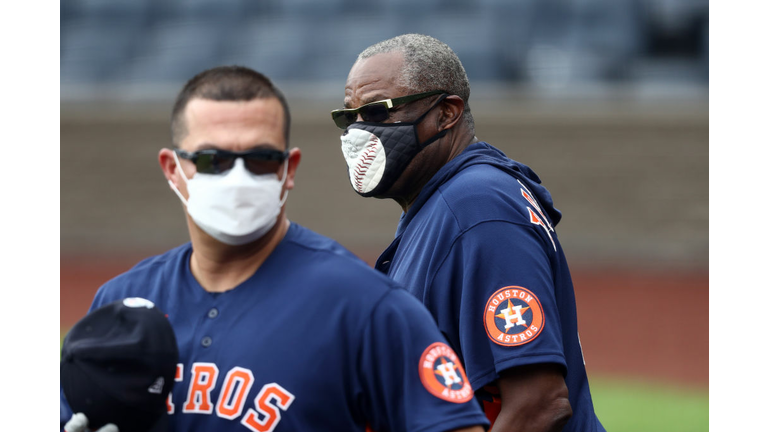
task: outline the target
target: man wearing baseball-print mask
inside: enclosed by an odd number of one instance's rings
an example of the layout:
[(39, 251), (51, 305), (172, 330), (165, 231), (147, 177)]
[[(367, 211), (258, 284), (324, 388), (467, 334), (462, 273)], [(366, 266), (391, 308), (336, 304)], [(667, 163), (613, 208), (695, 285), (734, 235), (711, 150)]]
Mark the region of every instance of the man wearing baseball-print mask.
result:
[(341, 148), (352, 188), (363, 197), (391, 198), (404, 209), (393, 242), (378, 258), (376, 268), (400, 283), (427, 306), (464, 367), (477, 401), (482, 405), (494, 431), (605, 431), (594, 411), (578, 334), (574, 291), (565, 257), (554, 228), (562, 217), (537, 175), (528, 167), (513, 160), (476, 136), (468, 102), (471, 88), (459, 57), (445, 44), (429, 36), (406, 34), (376, 44), (361, 52), (349, 73), (345, 86), (344, 108), (332, 112), (333, 121), (342, 129)]

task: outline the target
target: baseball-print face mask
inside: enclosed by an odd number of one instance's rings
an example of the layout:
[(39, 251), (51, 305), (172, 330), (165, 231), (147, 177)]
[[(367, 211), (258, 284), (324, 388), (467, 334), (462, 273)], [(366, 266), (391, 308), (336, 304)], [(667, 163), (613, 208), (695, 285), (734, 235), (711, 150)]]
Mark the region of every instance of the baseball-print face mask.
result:
[(413, 122), (397, 123), (356, 122), (350, 125), (341, 136), (341, 149), (347, 164), (349, 177), (353, 189), (361, 196), (368, 197), (380, 195), (386, 192), (399, 177), (416, 155), (428, 145), (445, 135), (449, 130), (443, 130), (421, 143), (418, 142), (417, 126), (433, 108), (437, 106), (448, 94), (443, 94), (426, 112)]

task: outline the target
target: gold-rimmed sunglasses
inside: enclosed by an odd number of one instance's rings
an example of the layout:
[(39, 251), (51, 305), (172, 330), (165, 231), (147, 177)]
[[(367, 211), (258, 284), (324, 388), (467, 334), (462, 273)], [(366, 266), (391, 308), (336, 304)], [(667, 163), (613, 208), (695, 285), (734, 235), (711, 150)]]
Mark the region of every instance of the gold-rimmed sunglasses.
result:
[(440, 90), (425, 92), (391, 99), (387, 99), (368, 103), (357, 108), (351, 109), (343, 109), (333, 110), (331, 113), (332, 118), (337, 126), (342, 129), (346, 129), (348, 126), (357, 121), (358, 114), (362, 117), (363, 121), (370, 122), (382, 122), (388, 119), (390, 110), (394, 107), (428, 97), (433, 95), (447, 93), (446, 91)]

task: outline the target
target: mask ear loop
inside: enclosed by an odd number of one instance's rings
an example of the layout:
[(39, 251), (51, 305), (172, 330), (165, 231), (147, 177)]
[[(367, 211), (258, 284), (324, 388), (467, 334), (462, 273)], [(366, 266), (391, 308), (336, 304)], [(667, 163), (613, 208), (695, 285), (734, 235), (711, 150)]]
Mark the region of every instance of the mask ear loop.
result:
[[(168, 182), (171, 188), (176, 194), (180, 199), (185, 206), (188, 205), (187, 201), (180, 192), (173, 182), (169, 178)], [(183, 179), (188, 185), (188, 180), (185, 175), (183, 170), (181, 167), (180, 162), (175, 151), (174, 150), (173, 155), (177, 166), (181, 173)]]
[[(287, 178), (287, 172), (288, 164), (289, 160), (287, 158), (285, 161), (285, 165), (283, 178), (280, 185), (281, 189), (285, 183)], [(286, 202), (289, 190), (286, 190), (284, 195), (280, 202), (280, 206), (281, 208), (284, 204)]]
[[(450, 95), (444, 93), (440, 97), (431, 107), (414, 122), (414, 130), (418, 138), (416, 130), (417, 125), (426, 117), (429, 112), (430, 112), (441, 103), (441, 102)], [(421, 143), (417, 143), (422, 151), (427, 145), (428, 145), (444, 136), (448, 133), (449, 129), (444, 130), (439, 132), (434, 135)]]

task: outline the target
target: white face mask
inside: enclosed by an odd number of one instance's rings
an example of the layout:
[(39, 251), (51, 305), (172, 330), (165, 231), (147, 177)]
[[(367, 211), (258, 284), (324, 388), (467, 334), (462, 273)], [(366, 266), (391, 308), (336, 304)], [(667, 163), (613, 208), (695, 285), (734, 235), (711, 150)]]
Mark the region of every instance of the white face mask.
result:
[(287, 174), (288, 161), (285, 161), (283, 180), (279, 180), (277, 174), (254, 175), (246, 169), (243, 158), (237, 158), (232, 169), (222, 174), (206, 174), (196, 173), (191, 179), (187, 179), (174, 152), (174, 157), (186, 184), (190, 199), (186, 200), (173, 183), (169, 180), (170, 186), (186, 206), (190, 216), (201, 229), (221, 242), (230, 245), (241, 245), (257, 240), (269, 231), (275, 224), (289, 192), (281, 200), (280, 196)]

